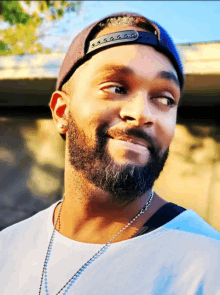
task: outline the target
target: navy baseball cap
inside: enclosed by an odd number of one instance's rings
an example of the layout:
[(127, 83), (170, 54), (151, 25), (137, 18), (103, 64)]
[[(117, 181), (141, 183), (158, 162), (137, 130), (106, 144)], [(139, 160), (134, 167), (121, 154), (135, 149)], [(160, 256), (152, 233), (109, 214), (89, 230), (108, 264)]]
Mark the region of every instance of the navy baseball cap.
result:
[[(78, 67), (87, 61), (92, 56), (97, 53), (110, 47), (131, 44), (145, 44), (149, 46), (153, 46), (156, 50), (162, 53), (168, 57), (173, 65), (177, 73), (181, 91), (182, 93), (184, 86), (184, 76), (182, 64), (176, 47), (172, 39), (168, 34), (165, 29), (155, 22), (150, 20), (143, 16), (135, 13), (122, 12), (123, 13), (112, 14), (90, 25), (77, 35), (72, 42), (67, 52), (60, 69), (56, 85), (56, 90), (61, 90), (63, 85), (68, 81)], [(150, 33), (141, 31), (135, 30), (120, 31), (105, 35), (97, 39), (93, 39), (95, 29), (99, 23), (104, 22), (110, 18), (118, 17), (122, 17), (127, 16), (135, 18), (141, 18), (155, 29), (155, 33)]]

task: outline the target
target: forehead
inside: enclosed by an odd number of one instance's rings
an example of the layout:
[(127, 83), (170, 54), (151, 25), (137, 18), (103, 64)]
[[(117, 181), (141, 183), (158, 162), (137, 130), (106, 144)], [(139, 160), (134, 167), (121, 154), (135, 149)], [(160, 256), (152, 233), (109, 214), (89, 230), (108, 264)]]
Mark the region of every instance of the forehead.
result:
[(88, 65), (94, 69), (98, 70), (106, 64), (123, 64), (127, 65), (131, 67), (135, 70), (138, 71), (138, 70), (142, 71), (146, 70), (146, 72), (151, 71), (156, 71), (162, 69), (172, 70), (176, 72), (172, 64), (168, 58), (163, 54), (157, 51), (153, 47), (140, 44), (128, 44), (109, 48), (102, 51), (96, 54), (92, 57), (88, 63)]
[[(127, 45), (122, 45), (109, 48), (102, 51), (96, 54), (88, 61), (76, 70), (74, 75), (77, 79), (77, 76), (83, 77), (84, 83), (86, 79), (87, 81), (92, 80), (97, 76), (101, 76), (107, 74), (111, 74), (118, 73), (122, 75), (126, 75), (132, 78), (138, 78), (146, 80), (153, 80), (157, 77), (161, 78), (161, 77), (173, 82), (179, 86), (178, 77), (176, 72), (172, 64), (168, 58), (163, 54), (155, 50), (153, 47), (140, 44), (129, 44)], [(164, 75), (165, 72), (168, 75)]]

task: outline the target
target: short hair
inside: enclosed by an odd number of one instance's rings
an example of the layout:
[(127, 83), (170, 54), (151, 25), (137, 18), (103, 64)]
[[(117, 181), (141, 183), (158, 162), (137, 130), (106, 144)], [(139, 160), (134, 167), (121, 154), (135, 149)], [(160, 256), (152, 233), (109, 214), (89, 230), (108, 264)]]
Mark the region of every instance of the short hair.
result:
[(94, 39), (97, 35), (100, 32), (104, 29), (109, 27), (120, 26), (133, 26), (138, 28), (142, 28), (146, 30), (146, 31), (150, 31), (152, 33), (157, 33), (154, 27), (144, 18), (140, 16), (134, 16), (124, 15), (126, 16), (121, 16), (111, 17), (104, 20), (97, 24), (93, 31), (94, 33), (91, 39)]

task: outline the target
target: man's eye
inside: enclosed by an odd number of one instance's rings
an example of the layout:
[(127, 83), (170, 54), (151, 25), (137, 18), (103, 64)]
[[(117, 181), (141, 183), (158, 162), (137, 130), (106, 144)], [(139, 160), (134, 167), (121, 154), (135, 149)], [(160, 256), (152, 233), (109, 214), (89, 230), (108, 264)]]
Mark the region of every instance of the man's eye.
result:
[(175, 104), (175, 100), (171, 98), (167, 97), (157, 97), (159, 98), (155, 98), (155, 99), (164, 105), (169, 106), (173, 106)]
[(107, 88), (109, 92), (119, 94), (127, 94), (127, 92), (125, 88), (126, 87), (118, 86), (111, 86)]

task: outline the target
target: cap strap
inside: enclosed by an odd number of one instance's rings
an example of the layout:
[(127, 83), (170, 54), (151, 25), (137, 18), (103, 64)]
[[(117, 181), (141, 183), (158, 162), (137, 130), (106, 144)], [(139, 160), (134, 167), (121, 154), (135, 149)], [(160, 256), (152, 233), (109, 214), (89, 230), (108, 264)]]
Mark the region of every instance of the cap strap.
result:
[(128, 30), (124, 31), (121, 31), (105, 35), (91, 41), (90, 40), (88, 51), (86, 52), (87, 54), (97, 49), (111, 45), (117, 45), (121, 43), (127, 43), (144, 44), (153, 46), (157, 46), (159, 45), (158, 36), (154, 34), (142, 31)]

